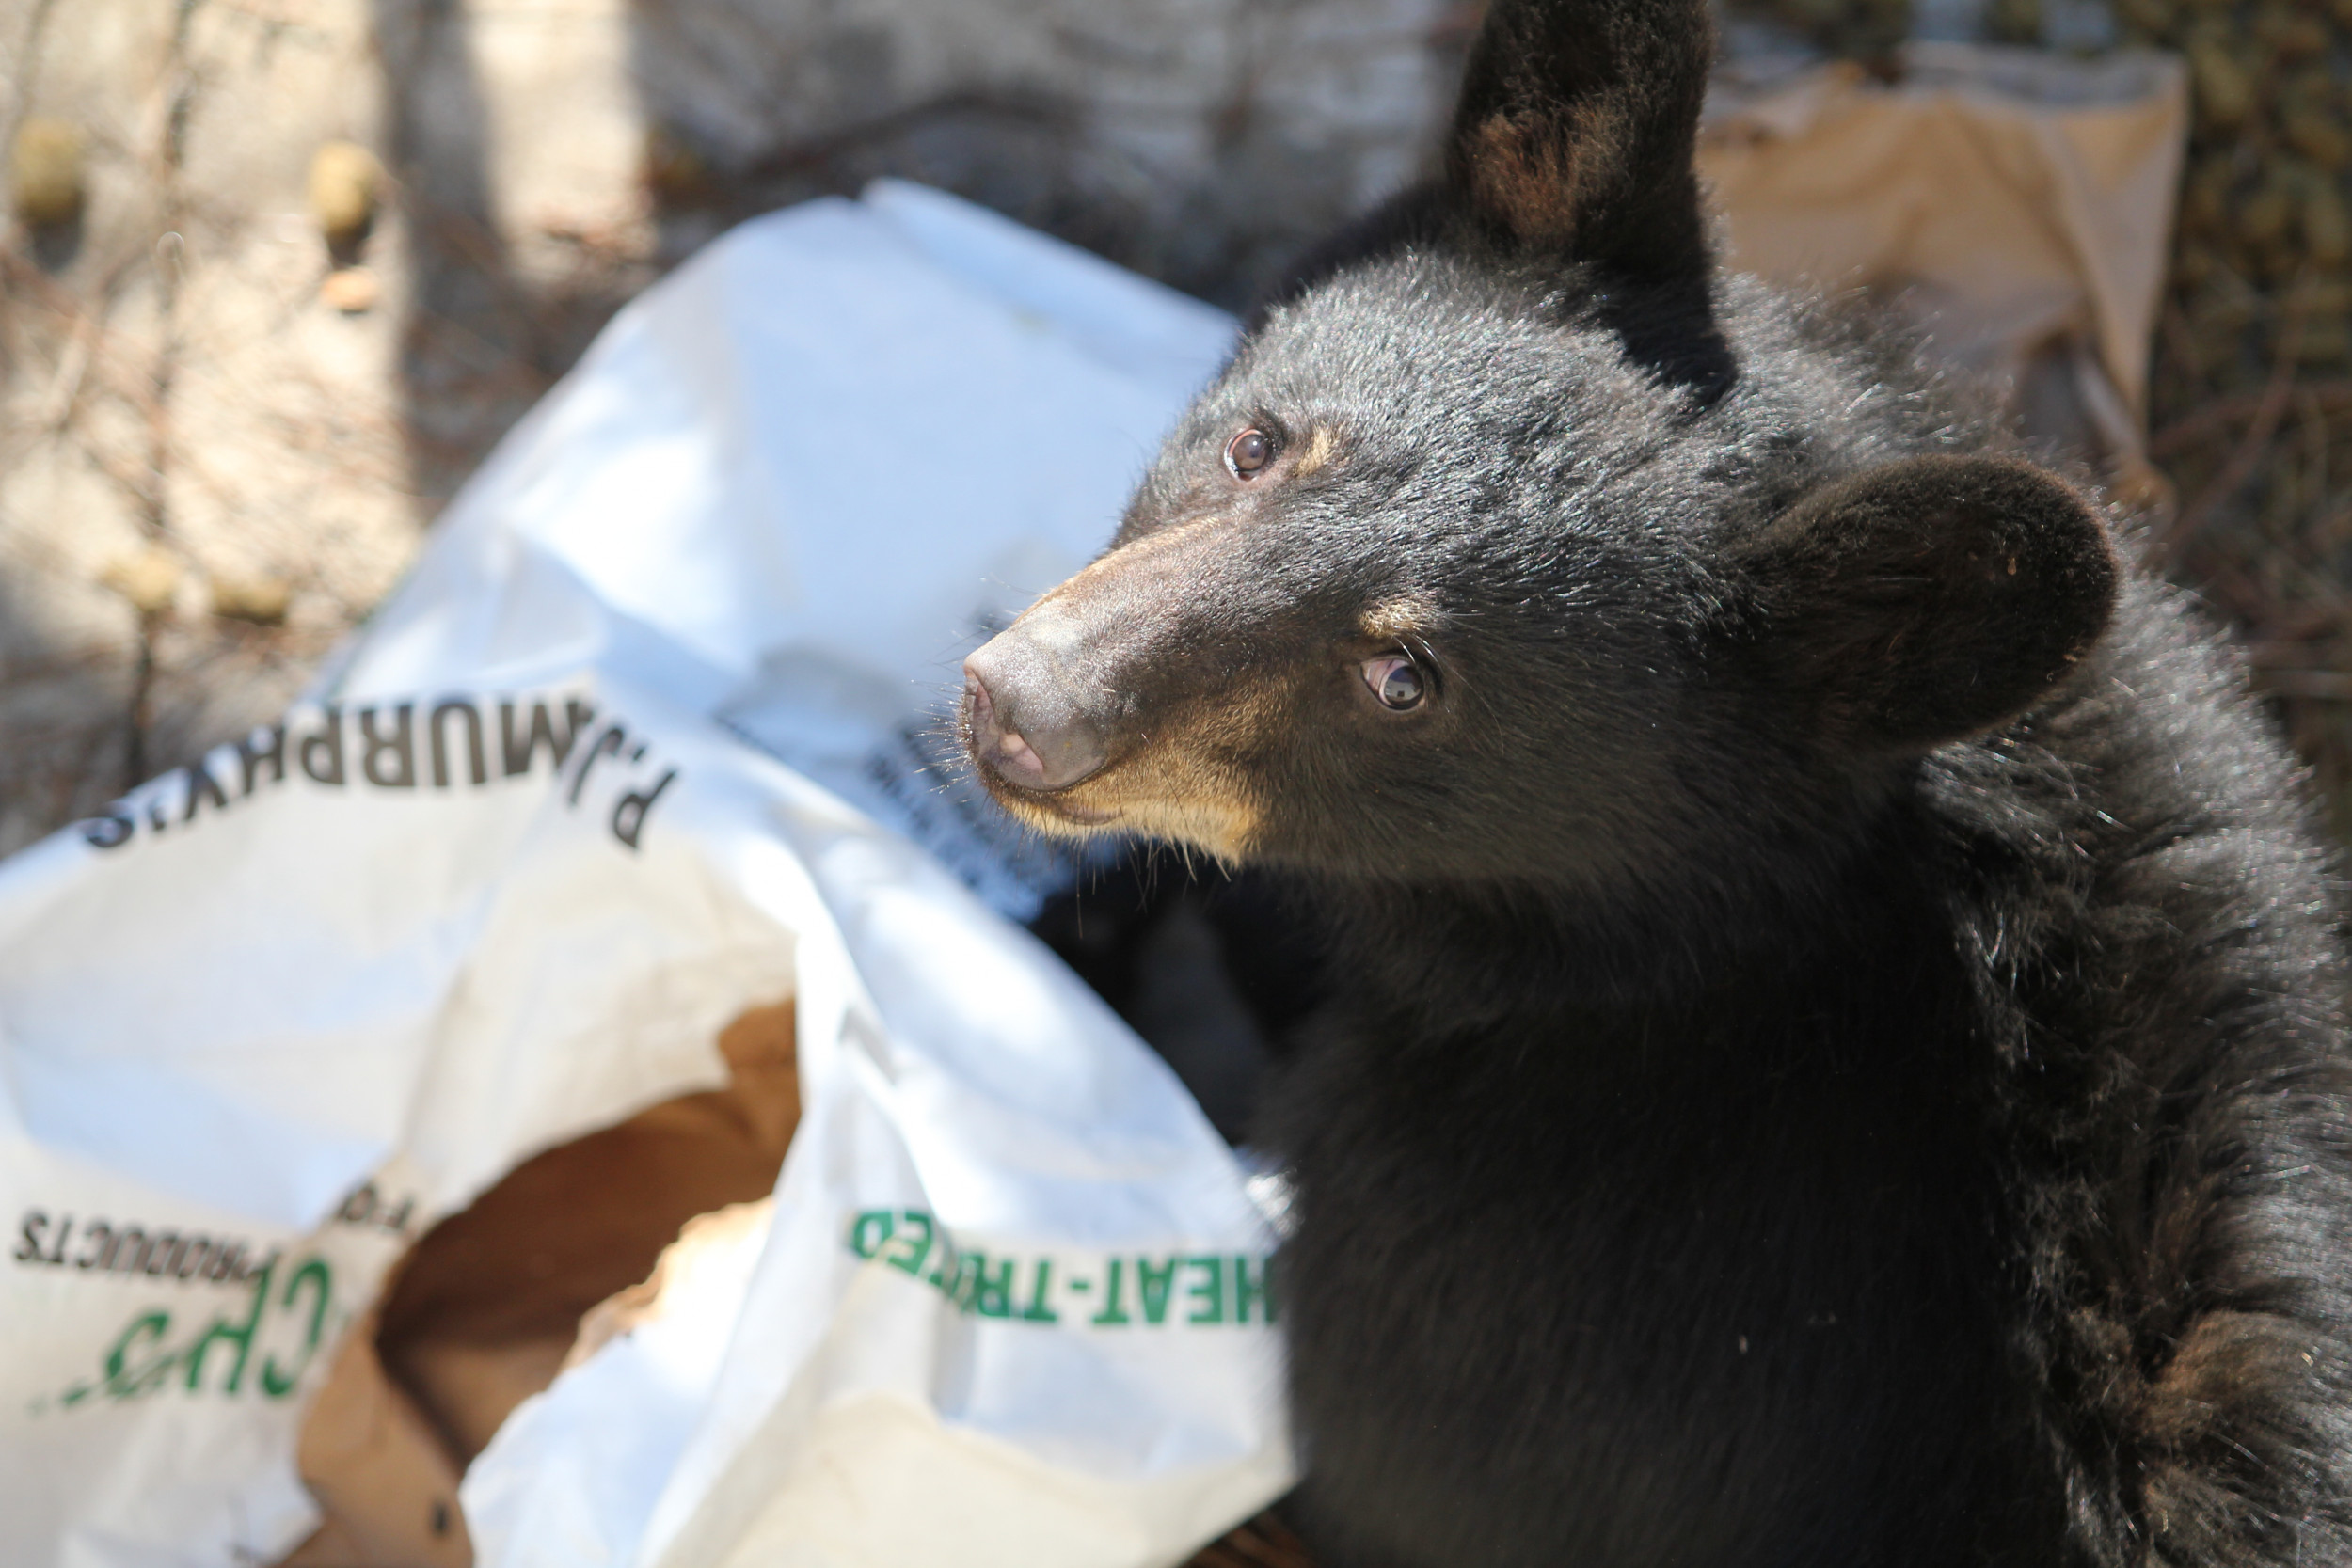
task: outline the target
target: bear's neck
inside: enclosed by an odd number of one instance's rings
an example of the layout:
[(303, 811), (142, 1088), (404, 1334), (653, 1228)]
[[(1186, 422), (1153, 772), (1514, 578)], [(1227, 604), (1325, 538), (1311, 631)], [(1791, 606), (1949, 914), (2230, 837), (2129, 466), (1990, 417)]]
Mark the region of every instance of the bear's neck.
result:
[(1849, 1006), (1958, 983), (1950, 911), (1916, 845), (1885, 842), (1914, 829), (1891, 820), (1822, 860), (1804, 882), (1760, 879), (1744, 888), (1699, 874), (1607, 893), (1538, 881), (1326, 884), (1312, 899), (1327, 919), (1331, 991), (1347, 1013), (1382, 1020), (1384, 1033), (1451, 1037), (1574, 1016), (1589, 1024), (1613, 1019), (1645, 1033), (1685, 1018), (1762, 1013), (1768, 996), (1778, 1006)]

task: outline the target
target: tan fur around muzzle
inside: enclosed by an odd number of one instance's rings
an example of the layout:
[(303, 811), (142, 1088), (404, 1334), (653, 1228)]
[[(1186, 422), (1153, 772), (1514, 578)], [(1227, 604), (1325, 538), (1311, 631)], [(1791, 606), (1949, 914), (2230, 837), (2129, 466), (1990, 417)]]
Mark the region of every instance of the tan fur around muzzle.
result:
[(1248, 859), (1262, 814), (1245, 760), (1266, 742), (1278, 710), (1275, 691), (1259, 689), (1226, 693), (1190, 705), (1153, 730), (1148, 742), (1071, 787), (1046, 793), (1009, 786), (983, 765), (977, 772), (999, 801), (1017, 818), (1056, 837), (1084, 837), (1105, 833), (1137, 833), (1188, 845), (1230, 863)]

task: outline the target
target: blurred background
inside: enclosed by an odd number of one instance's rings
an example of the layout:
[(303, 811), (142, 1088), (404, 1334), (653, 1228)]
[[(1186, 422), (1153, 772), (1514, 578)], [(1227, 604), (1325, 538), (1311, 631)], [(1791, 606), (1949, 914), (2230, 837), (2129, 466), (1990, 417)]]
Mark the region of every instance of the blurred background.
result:
[[(1229, 309), (1242, 309), (1300, 246), (1423, 168), (1482, 7), (1477, 0), (0, 0), (0, 129), (8, 144), (8, 228), (0, 250), (0, 852), (13, 849), (278, 711), (399, 576), (445, 499), (622, 304), (733, 221), (889, 173), (944, 186)], [(2248, 632), (2252, 668), (2315, 768), (2339, 830), (2352, 826), (2352, 0), (1740, 0), (1725, 15), (1725, 78), (1710, 115), (1710, 173), (1726, 194), (1800, 228), (1731, 225), (1742, 261), (1933, 303), (1910, 266), (1808, 262), (1804, 182), (1820, 162), (1800, 128), (1882, 109), (1957, 66), (1936, 45), (2014, 45), (2006, 89), (2050, 109), (1986, 156), (2027, 197), (2016, 232), (2087, 276), (2144, 251), (2148, 276), (2044, 309), (2025, 278), (1987, 347), (1958, 354), (1997, 372), (2012, 408), (2137, 511), (2170, 569)], [(2064, 172), (2078, 163), (2115, 174), (2090, 219)], [(1767, 167), (1755, 150), (1774, 138), (1798, 151)]]

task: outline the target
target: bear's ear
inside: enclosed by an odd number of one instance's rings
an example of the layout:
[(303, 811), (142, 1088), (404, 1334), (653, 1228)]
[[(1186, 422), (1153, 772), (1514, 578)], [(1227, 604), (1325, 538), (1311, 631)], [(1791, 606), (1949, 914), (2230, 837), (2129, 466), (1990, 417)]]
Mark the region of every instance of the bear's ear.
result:
[(1715, 43), (1707, 0), (1494, 0), (1469, 58), (1446, 159), (1447, 180), (1479, 216), (1520, 245), (1641, 277), (1683, 277), (1705, 272), (1708, 257), (1694, 164), (1695, 135)]
[(2112, 542), (2097, 516), (2068, 485), (2041, 468), (2018, 461), (1936, 455), (1893, 462), (1820, 489), (1736, 547), (1734, 565), (1748, 588), (1755, 652), (1772, 685), (1805, 707), (1833, 737), (1866, 747), (1921, 751), (1991, 728), (2026, 709), (2052, 688), (2103, 632), (2113, 610), (2120, 571)]

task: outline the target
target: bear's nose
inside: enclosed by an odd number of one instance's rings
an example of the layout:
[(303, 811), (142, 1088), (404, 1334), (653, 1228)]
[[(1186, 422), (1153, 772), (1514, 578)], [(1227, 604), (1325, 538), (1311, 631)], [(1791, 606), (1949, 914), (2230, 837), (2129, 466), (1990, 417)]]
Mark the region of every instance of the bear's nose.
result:
[(1017, 626), (992, 641), (964, 660), (966, 729), (975, 756), (1009, 782), (1025, 788), (1051, 790), (1075, 784), (1103, 768), (1107, 754), (1101, 733), (1078, 708), (1052, 650), (1021, 634)]

